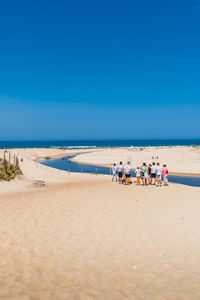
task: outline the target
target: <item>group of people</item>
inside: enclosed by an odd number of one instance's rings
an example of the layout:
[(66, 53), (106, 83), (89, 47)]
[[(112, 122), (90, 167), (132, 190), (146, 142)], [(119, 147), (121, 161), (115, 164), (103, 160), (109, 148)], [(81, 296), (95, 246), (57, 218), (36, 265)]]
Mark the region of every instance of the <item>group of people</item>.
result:
[(128, 184), (132, 183), (131, 178), (131, 170), (135, 173), (136, 177), (136, 184), (139, 185), (141, 184), (146, 185), (156, 185), (157, 187), (161, 187), (162, 185), (167, 186), (168, 184), (168, 170), (166, 165), (165, 164), (161, 167), (159, 162), (155, 163), (154, 161), (153, 163), (148, 165), (144, 162), (139, 168), (139, 165), (136, 169), (131, 169), (131, 166), (130, 162), (128, 161), (126, 165), (124, 167), (121, 161), (117, 167), (115, 163), (112, 168), (112, 181), (116, 181), (120, 183), (121, 184)]

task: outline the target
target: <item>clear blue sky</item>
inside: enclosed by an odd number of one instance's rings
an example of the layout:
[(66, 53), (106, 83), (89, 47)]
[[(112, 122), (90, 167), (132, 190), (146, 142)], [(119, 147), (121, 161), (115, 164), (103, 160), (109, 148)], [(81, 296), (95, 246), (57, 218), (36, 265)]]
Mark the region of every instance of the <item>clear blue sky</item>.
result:
[(0, 113), (0, 140), (66, 139), (143, 138), (200, 138), (200, 0), (156, 0), (106, 1), (28, 0), (0, 1)]

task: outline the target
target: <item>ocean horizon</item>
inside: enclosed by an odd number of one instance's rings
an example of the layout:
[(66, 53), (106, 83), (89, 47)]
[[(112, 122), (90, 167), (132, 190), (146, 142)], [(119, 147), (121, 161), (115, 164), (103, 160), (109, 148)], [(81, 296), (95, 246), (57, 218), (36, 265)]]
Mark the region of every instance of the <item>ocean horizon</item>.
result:
[(100, 148), (123, 147), (133, 147), (164, 146), (200, 146), (200, 139), (134, 139), (116, 140), (108, 139), (102, 140), (49, 140), (43, 141), (39, 140), (27, 141), (0, 141), (0, 149), (9, 148), (56, 148), (77, 149), (85, 149)]

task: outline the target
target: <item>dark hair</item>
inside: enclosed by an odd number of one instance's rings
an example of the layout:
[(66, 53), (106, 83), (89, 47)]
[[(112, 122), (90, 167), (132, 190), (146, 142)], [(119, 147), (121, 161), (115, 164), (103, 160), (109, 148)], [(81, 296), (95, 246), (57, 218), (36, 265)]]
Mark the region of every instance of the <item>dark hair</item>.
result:
[(155, 165), (155, 162), (153, 162), (152, 165)]
[(157, 165), (160, 165), (159, 161), (158, 163), (157, 161)]
[(114, 165), (115, 166), (116, 166), (115, 162)]
[(120, 165), (122, 165), (122, 161), (120, 161)]
[(146, 166), (146, 163), (143, 163), (143, 166)]
[(164, 164), (163, 167), (166, 167), (166, 164)]

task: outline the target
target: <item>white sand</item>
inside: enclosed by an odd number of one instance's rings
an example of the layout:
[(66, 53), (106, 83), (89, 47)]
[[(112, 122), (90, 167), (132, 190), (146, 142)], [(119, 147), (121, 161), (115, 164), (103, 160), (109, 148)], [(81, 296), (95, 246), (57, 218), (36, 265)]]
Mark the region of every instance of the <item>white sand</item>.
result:
[[(126, 186), (111, 182), (110, 176), (53, 173), (49, 172), (50, 168), (42, 169), (38, 167), (29, 158), (25, 158), (21, 166), (24, 173), (24, 177), (20, 191), (16, 181), (6, 183), (7, 189), (1, 189), (5, 184), (0, 182), (0, 299), (19, 300), (100, 299), (178, 300), (200, 300), (200, 242), (200, 220), (199, 216), (200, 188), (196, 188), (173, 184), (168, 187), (158, 188), (153, 186), (145, 187), (133, 185)], [(48, 184), (43, 188), (32, 188), (32, 180), (40, 178)], [(49, 151), (41, 150), (46, 155)], [(34, 156), (31, 149), (29, 154)], [(61, 154), (59, 150), (56, 154)]]
[[(19, 157), (20, 163), (20, 167), (23, 173), (22, 180), (20, 178), (13, 181), (8, 182), (4, 182), (0, 181), (0, 194), (7, 191), (11, 192), (15, 192), (20, 190), (24, 190), (26, 188), (30, 188), (35, 180), (43, 180), (47, 184), (53, 184), (57, 183), (66, 182), (66, 180), (73, 180), (68, 174), (68, 173), (60, 170), (42, 165), (35, 160), (46, 158), (44, 157), (50, 157), (55, 158), (77, 153), (78, 152), (86, 152), (86, 150), (82, 150), (78, 151), (74, 150), (73, 151), (67, 150), (54, 149), (42, 148), (33, 148), (31, 149), (13, 149), (7, 150), (11, 152), (11, 162), (13, 161), (14, 155)], [(3, 154), (4, 150), (0, 148), (0, 157), (3, 158)], [(7, 153), (5, 158), (9, 159), (9, 153)], [(21, 162), (21, 158), (23, 158), (23, 162)], [(76, 174), (75, 178), (80, 174)]]
[(189, 174), (200, 175), (200, 147), (192, 148), (194, 147), (180, 147), (150, 147), (144, 149), (143, 151), (135, 150), (121, 148), (115, 149), (107, 149), (77, 156), (73, 160), (78, 162), (89, 163), (99, 165), (111, 165), (114, 163), (119, 163), (119, 161), (127, 162), (127, 160), (131, 160), (131, 164), (133, 168), (140, 166), (144, 162), (149, 163), (156, 162), (160, 162), (160, 164), (167, 164), (168, 168), (171, 173)]

